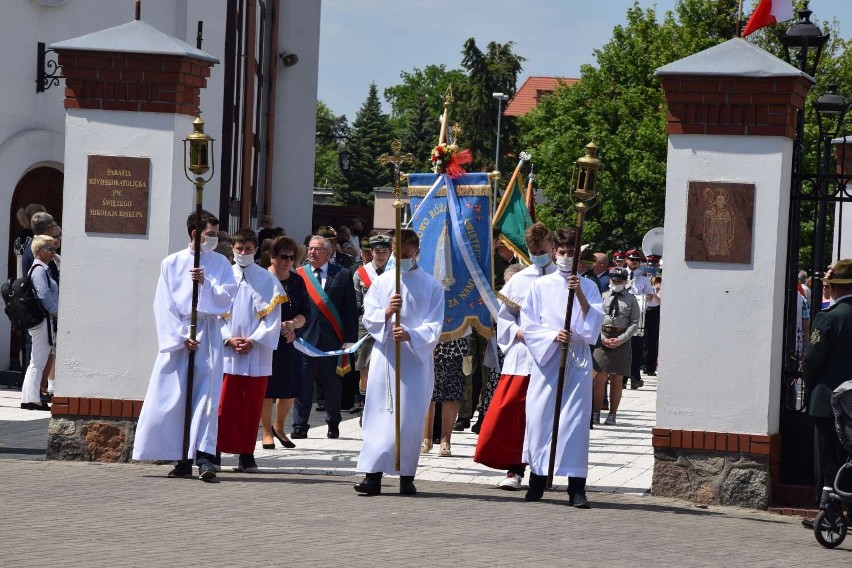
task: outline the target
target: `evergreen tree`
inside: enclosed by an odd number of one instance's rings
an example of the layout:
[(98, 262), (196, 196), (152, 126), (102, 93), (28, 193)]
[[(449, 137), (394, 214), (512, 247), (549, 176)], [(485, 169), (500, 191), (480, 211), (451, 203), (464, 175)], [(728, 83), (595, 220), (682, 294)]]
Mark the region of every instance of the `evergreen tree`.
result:
[(389, 185), (393, 178), (389, 167), (380, 165), (376, 159), (382, 154), (389, 152), (393, 137), (388, 116), (382, 112), (377, 86), (374, 81), (370, 86), (368, 96), (356, 115), (350, 138), (349, 149), (351, 153), (351, 163), (348, 188), (342, 195), (342, 202), (348, 205), (365, 205), (373, 202), (373, 188)]
[[(451, 121), (457, 119), (462, 128), (460, 146), (471, 150), (474, 160), (470, 170), (474, 171), (484, 168), (493, 169), (493, 164), (497, 132), (498, 103), (493, 97), (493, 93), (502, 92), (511, 98), (516, 92), (518, 75), (521, 71), (524, 58), (513, 53), (514, 42), (510, 41), (503, 44), (490, 41), (484, 53), (478, 48), (473, 37), (464, 42), (462, 66), (468, 73), (467, 81), (454, 90), (455, 100)], [(501, 153), (505, 155), (515, 147), (516, 129), (514, 122), (503, 117), (501, 128)]]
[(432, 149), (437, 142), (439, 127), (438, 115), (430, 108), (430, 102), (425, 95), (417, 96), (414, 106), (407, 115), (406, 127), (402, 137), (403, 145), (403, 151), (410, 152), (414, 155), (415, 161), (410, 171), (423, 172), (430, 171), (431, 167), (430, 157)]
[(348, 122), (345, 115), (337, 116), (321, 101), (317, 103), (317, 127), (314, 180), (314, 187), (334, 190), (334, 202), (341, 201), (340, 196), (348, 187), (348, 183), (340, 168), (339, 155), (344, 148), (344, 143), (349, 131)]

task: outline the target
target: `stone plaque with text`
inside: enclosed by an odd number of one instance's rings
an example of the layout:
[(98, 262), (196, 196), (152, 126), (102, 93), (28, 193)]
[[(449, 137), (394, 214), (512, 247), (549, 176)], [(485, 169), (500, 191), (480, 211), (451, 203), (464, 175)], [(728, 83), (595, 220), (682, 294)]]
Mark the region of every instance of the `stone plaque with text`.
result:
[(147, 235), (150, 169), (150, 158), (116, 156), (88, 155), (85, 232)]
[(685, 247), (685, 261), (695, 261), (749, 264), (752, 259), (752, 252), (755, 188), (755, 184), (694, 181), (690, 181), (688, 189), (686, 238)]

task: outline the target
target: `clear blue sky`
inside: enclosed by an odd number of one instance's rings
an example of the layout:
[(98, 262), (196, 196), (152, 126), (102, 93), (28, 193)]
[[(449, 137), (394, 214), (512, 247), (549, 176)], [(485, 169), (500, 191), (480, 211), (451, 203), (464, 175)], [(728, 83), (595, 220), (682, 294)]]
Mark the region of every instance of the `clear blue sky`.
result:
[[(515, 52), (526, 58), (520, 81), (531, 75), (577, 77), (581, 64), (594, 64), (593, 51), (608, 41), (614, 26), (625, 23), (625, 15), (633, 0), (460, 0), (322, 0), (322, 10), (318, 96), (337, 114), (345, 114), (351, 121), (366, 96), (370, 82), (375, 81), (381, 93), (384, 88), (398, 83), (400, 71), (433, 64), (446, 64), (448, 68), (458, 67), (461, 59), (460, 51), (465, 40), (473, 36), (482, 50), (491, 40), (501, 43), (511, 40), (516, 41)], [(841, 37), (849, 39), (852, 34), (852, 0), (812, 0), (810, 6), (818, 20), (839, 20)], [(675, 5), (676, 0), (639, 0), (642, 6), (656, 6), (660, 16)], [(755, 0), (744, 0), (744, 11), (748, 14)]]

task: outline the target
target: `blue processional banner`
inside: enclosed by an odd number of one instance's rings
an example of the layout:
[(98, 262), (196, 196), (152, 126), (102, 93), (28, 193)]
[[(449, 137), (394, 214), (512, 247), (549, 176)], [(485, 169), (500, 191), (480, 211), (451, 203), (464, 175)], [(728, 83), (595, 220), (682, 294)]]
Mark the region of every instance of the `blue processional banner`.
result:
[(408, 177), (408, 192), (412, 214), (409, 225), (420, 237), (420, 266), (444, 284), (446, 305), (441, 341), (446, 342), (463, 336), (468, 327), (473, 327), (487, 339), (492, 335), (491, 320), (496, 317), (499, 305), (492, 289), (492, 276), (491, 187), (487, 173), (472, 173), (453, 179), (445, 174), (423, 173), (410, 173)]

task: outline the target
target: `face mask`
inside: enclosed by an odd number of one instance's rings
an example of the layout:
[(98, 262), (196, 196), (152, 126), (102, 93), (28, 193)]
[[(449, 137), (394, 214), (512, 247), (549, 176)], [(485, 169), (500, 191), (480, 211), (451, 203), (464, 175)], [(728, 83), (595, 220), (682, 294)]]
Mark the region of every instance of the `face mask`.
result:
[(201, 252), (209, 252), (214, 251), (218, 243), (218, 237), (203, 236), (201, 243)]
[(571, 272), (573, 265), (573, 257), (564, 256), (566, 257), (556, 257), (556, 264), (559, 270), (563, 272)]
[(243, 268), (246, 268), (254, 262), (254, 255), (250, 254), (240, 254), (234, 253), (234, 260), (237, 265)]
[(415, 259), (411, 258), (407, 259), (403, 258), (399, 260), (400, 272), (408, 272), (414, 267), (415, 263)]
[(539, 268), (542, 268), (548, 265), (551, 261), (551, 254), (543, 254), (541, 255), (530, 255), (530, 259), (533, 265)]
[(625, 285), (623, 284), (617, 284), (619, 285), (614, 284), (610, 284), (610, 289), (615, 292), (621, 292), (625, 289)]

